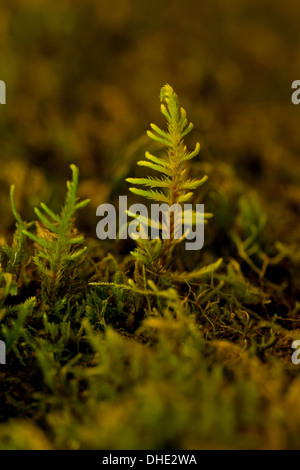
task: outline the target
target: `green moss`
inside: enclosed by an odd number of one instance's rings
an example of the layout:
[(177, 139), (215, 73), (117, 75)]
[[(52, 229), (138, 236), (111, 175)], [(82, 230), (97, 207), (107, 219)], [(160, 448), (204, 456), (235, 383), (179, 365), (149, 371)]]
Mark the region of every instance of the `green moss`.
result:
[[(206, 166), (209, 175), (207, 199), (209, 208), (215, 216), (207, 227), (207, 249), (189, 256), (181, 251), (179, 246), (162, 245), (161, 241), (137, 240), (138, 248), (131, 257), (130, 248), (120, 251), (120, 242), (99, 244), (76, 233), (74, 217), (77, 209), (85, 207), (89, 200), (77, 200), (78, 168), (72, 165), (72, 181), (67, 183), (67, 195), (62, 209), (58, 214), (43, 203), (35, 212), (40, 222), (24, 222), (16, 210), (13, 187), (11, 191), (12, 212), (16, 220), (16, 231), (12, 243), (1, 246), (0, 297), (0, 331), (7, 344), (7, 366), (0, 369), (1, 390), (0, 411), (0, 449), (183, 449), (239, 448), (244, 449), (299, 448), (300, 403), (298, 369), (291, 362), (291, 343), (299, 333), (299, 302), (296, 297), (299, 256), (297, 245), (280, 243), (267, 232), (267, 220), (260, 201), (228, 166), (216, 163), (213, 168)], [(177, 182), (177, 201), (185, 201), (186, 190), (193, 190), (205, 181), (183, 177), (183, 163), (197, 154), (197, 150), (189, 154), (182, 141), (190, 127), (170, 85), (162, 89), (161, 99), (168, 103), (161, 108), (169, 124), (168, 133), (153, 125), (149, 135), (167, 147), (169, 161), (147, 154), (147, 167), (165, 172), (165, 179), (129, 178), (132, 184), (158, 184), (165, 189), (164, 193), (134, 190), (134, 194), (174, 203), (171, 183), (176, 176), (173, 158), (177, 151), (180, 178)], [(274, 270), (282, 271), (280, 281), (274, 281)], [(30, 230), (35, 223), (37, 235)]]

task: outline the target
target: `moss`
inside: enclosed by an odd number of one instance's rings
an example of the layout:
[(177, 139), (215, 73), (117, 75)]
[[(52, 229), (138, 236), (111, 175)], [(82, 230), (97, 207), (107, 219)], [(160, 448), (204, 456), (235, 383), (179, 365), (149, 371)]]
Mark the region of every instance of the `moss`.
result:
[[(149, 259), (156, 259), (150, 240), (145, 253), (141, 240), (133, 257), (108, 252), (88, 239), (83, 249), (84, 239), (75, 229), (74, 216), (76, 210), (86, 206), (89, 200), (77, 200), (78, 169), (72, 165), (73, 178), (67, 185), (67, 196), (62, 210), (57, 214), (44, 204), (35, 211), (39, 219), (36, 236), (31, 230), (33, 223), (24, 222), (17, 211), (14, 200), (14, 186), (11, 191), (11, 205), (17, 223), (13, 244), (1, 247), (1, 333), (7, 344), (7, 367), (1, 370), (0, 447), (4, 449), (106, 449), (299, 448), (298, 428), (300, 424), (297, 369), (291, 362), (291, 341), (297, 338), (299, 304), (293, 294), (297, 286), (291, 282), (287, 293), (285, 277), (298, 269), (297, 248), (273, 241), (273, 248), (265, 237), (266, 218), (259, 203), (227, 168), (220, 167), (210, 183), (215, 194), (210, 203), (214, 207), (215, 223), (209, 234), (208, 249), (200, 259), (170, 250), (167, 257), (174, 269), (167, 270), (167, 265), (157, 264), (155, 273)], [(281, 269), (289, 261), (281, 283), (276, 284), (270, 275), (273, 269)], [(168, 108), (178, 117), (179, 108), (176, 94), (174, 104)], [(214, 250), (225, 259), (223, 265), (213, 260)], [(188, 155), (182, 143), (182, 162)], [(218, 186), (218, 174), (222, 174), (223, 186)], [(225, 243), (217, 243), (221, 233)], [(131, 179), (136, 184), (147, 180)], [(152, 126), (160, 136), (163, 132)], [(238, 200), (231, 206), (230, 198)], [(230, 181), (230, 192), (225, 186)]]

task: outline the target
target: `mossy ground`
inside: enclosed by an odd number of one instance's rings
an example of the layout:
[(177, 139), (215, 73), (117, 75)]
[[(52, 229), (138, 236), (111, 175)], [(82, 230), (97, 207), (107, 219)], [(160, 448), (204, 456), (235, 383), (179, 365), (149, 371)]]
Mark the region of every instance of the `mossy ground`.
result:
[[(300, 338), (300, 276), (299, 109), (290, 102), (291, 82), (299, 77), (298, 17), (293, 4), (264, 1), (229, 2), (174, 2), (118, 0), (118, 8), (112, 10), (110, 1), (75, 3), (65, 0), (54, 6), (50, 1), (15, 1), (2, 7), (0, 70), (8, 89), (7, 104), (0, 109), (1, 159), (0, 185), (1, 222), (1, 246), (12, 243), (15, 222), (9, 203), (9, 186), (15, 184), (16, 207), (24, 220), (34, 219), (33, 208), (42, 201), (57, 212), (63, 201), (70, 162), (80, 168), (79, 196), (91, 198), (91, 204), (77, 215), (76, 225), (86, 236), (87, 254), (69, 277), (63, 278), (60, 299), (49, 306), (41, 300), (41, 278), (32, 260), (34, 245), (27, 239), (23, 267), (17, 272), (3, 258), (0, 285), (0, 331), (8, 345), (7, 366), (0, 366), (0, 449), (300, 449), (300, 367), (291, 363), (292, 341)], [(189, 272), (224, 258), (219, 269), (192, 282), (160, 283), (157, 291), (146, 283), (142, 268), (137, 273), (130, 252), (135, 246), (133, 241), (99, 241), (95, 234), (97, 205), (107, 201), (117, 205), (118, 195), (129, 194), (125, 177), (137, 175), (136, 164), (150, 144), (145, 132), (150, 122), (157, 120), (159, 103), (158, 91), (166, 81), (173, 85), (196, 128), (190, 144), (199, 139), (202, 146), (199, 157), (189, 165), (193, 178), (208, 174), (208, 182), (196, 194), (214, 216), (205, 227), (205, 247), (197, 253), (175, 252), (172, 269)], [(96, 287), (90, 282), (115, 283)]]

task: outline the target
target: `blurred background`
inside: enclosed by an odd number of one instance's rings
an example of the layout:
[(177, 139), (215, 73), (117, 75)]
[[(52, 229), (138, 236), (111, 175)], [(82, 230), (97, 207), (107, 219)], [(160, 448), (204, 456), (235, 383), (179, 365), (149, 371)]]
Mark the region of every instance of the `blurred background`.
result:
[(0, 204), (1, 210), (0, 227), (2, 236), (11, 233), (14, 223), (9, 207), (9, 185), (16, 183), (17, 208), (28, 221), (33, 218), (33, 206), (44, 200), (54, 209), (59, 208), (65, 193), (65, 181), (70, 175), (69, 163), (75, 163), (81, 169), (80, 195), (92, 198), (92, 204), (82, 217), (81, 223), (87, 234), (95, 238), (95, 207), (129, 190), (123, 178), (135, 172), (136, 161), (140, 158), (149, 142), (146, 133), (150, 122), (165, 125), (159, 110), (159, 90), (167, 82), (173, 86), (195, 127), (189, 141), (192, 146), (198, 139), (201, 144), (199, 167), (217, 174), (220, 168), (231, 169), (219, 174), (217, 183), (230, 198), (233, 174), (252, 191), (257, 193), (270, 220), (269, 230), (277, 229), (276, 239), (296, 240), (299, 232), (300, 183), (300, 108), (291, 103), (291, 83), (300, 77), (299, 5), (295, 2), (250, 0), (225, 2), (221, 0), (97, 0), (62, 0), (58, 2), (47, 0), (12, 0), (1, 3), (0, 26), (0, 79), (5, 81), (7, 89), (7, 104), (0, 107)]

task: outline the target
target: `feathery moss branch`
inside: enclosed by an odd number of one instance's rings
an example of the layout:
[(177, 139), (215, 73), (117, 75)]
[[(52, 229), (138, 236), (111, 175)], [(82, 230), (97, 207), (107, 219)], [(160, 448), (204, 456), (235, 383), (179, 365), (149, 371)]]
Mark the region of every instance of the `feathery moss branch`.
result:
[(35, 207), (35, 212), (39, 220), (36, 224), (37, 228), (37, 235), (23, 229), (23, 233), (36, 243), (37, 247), (34, 259), (35, 264), (40, 272), (42, 293), (42, 301), (46, 304), (50, 305), (56, 302), (60, 297), (60, 292), (65, 292), (69, 289), (74, 270), (74, 265), (80, 261), (87, 248), (82, 246), (84, 242), (84, 237), (79, 235), (74, 226), (74, 215), (77, 210), (85, 207), (90, 201), (87, 199), (82, 201), (78, 201), (77, 194), (79, 170), (75, 165), (71, 165), (72, 175), (72, 181), (67, 181), (67, 192), (64, 205), (60, 213), (56, 214), (41, 202), (41, 210)]
[[(167, 84), (161, 89), (160, 95), (161, 105), (161, 111), (167, 121), (167, 130), (163, 130), (153, 123), (150, 125), (151, 129), (147, 131), (147, 135), (152, 139), (164, 145), (167, 151), (167, 159), (157, 157), (147, 152), (145, 155), (147, 159), (139, 161), (137, 165), (146, 167), (165, 175), (161, 178), (157, 178), (149, 176), (145, 178), (127, 178), (126, 181), (134, 185), (144, 186), (145, 189), (130, 187), (130, 191), (135, 194), (160, 203), (167, 203), (170, 207), (177, 203), (181, 205), (190, 200), (193, 195), (193, 191), (206, 182), (208, 176), (204, 176), (200, 179), (189, 179), (186, 170), (184, 166), (186, 161), (197, 156), (200, 150), (200, 143), (196, 144), (195, 148), (192, 152), (188, 152), (184, 142), (184, 137), (194, 128), (193, 124), (188, 122), (185, 110), (179, 106), (178, 98), (172, 87)], [(173, 249), (178, 242), (175, 238), (177, 230), (173, 212), (170, 213), (170, 239), (164, 239), (158, 257), (157, 244), (156, 245), (155, 257), (158, 258), (158, 269), (165, 268), (169, 265)], [(145, 241), (137, 240), (138, 246), (134, 253), (135, 257), (145, 264)], [(146, 264), (153, 264), (153, 256), (151, 256)], [(204, 214), (205, 220), (213, 215), (211, 214)], [(151, 243), (148, 248), (151, 252)], [(193, 220), (195, 221), (194, 213)]]

